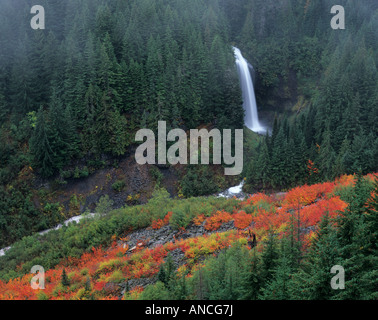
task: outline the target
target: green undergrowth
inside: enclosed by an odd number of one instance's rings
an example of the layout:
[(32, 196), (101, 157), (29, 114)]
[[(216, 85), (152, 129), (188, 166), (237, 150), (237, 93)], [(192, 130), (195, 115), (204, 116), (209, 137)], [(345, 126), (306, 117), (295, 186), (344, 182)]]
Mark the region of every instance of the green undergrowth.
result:
[(105, 215), (98, 215), (93, 218), (85, 218), (78, 223), (73, 223), (58, 230), (54, 230), (42, 236), (38, 234), (26, 237), (13, 244), (11, 249), (7, 251), (5, 256), (0, 257), (0, 279), (7, 280), (29, 273), (32, 266), (40, 265), (47, 269), (52, 268), (66, 258), (73, 257), (79, 258), (85, 252), (90, 251), (93, 247), (106, 246), (110, 245), (113, 240), (125, 236), (132, 231), (151, 226), (152, 221), (163, 218), (172, 211), (171, 225), (174, 229), (185, 228), (195, 216), (203, 214), (208, 216), (220, 209), (229, 211), (238, 206), (238, 200), (212, 197), (191, 198), (182, 200), (178, 199), (171, 199), (168, 192), (164, 189), (159, 189), (154, 192), (152, 199), (147, 204), (130, 207), (126, 206), (120, 209), (114, 210)]

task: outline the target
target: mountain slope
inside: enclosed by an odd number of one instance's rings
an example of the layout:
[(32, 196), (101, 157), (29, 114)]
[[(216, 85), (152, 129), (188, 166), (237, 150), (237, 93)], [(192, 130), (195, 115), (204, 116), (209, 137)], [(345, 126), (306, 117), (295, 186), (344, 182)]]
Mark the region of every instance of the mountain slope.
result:
[[(112, 213), (109, 217), (86, 221), (40, 238), (42, 244), (48, 237), (51, 248), (55, 248), (58, 243), (51, 243), (52, 239), (58, 240), (63, 234), (80, 235), (84, 236), (88, 231), (92, 238), (105, 233), (112, 246), (93, 247), (84, 254), (57, 261), (58, 265), (46, 270), (46, 290), (34, 290), (29, 286), (32, 275), (28, 274), (22, 277), (0, 283), (0, 294), (3, 299), (110, 299), (143, 297), (148, 298), (152, 287), (142, 294), (143, 289), (162, 282), (161, 270), (171, 264), (170, 274), (176, 286), (180, 286), (180, 280), (184, 275), (189, 289), (198, 275), (198, 270), (206, 270), (206, 266), (213, 263), (211, 256), (221, 257), (228, 252), (230, 246), (237, 247), (251, 257), (264, 257), (268, 250), (272, 234), (283, 243), (294, 236), (293, 245), (299, 249), (303, 266), (308, 259), (307, 255), (319, 240), (325, 217), (336, 220), (349, 210), (353, 194), (365, 197), (363, 203), (372, 196), (376, 196), (372, 189), (373, 175), (369, 175), (363, 183), (365, 190), (362, 194), (359, 190), (361, 182), (352, 176), (344, 176), (334, 182), (294, 188), (285, 194), (275, 195), (256, 194), (248, 197), (244, 200), (208, 198), (176, 201), (171, 200), (162, 212), (167, 214), (151, 220), (151, 226), (133, 231), (125, 227), (114, 229), (114, 223), (130, 217), (130, 209), (121, 209)], [(156, 194), (151, 205), (141, 206), (138, 210), (142, 214), (154, 209), (156, 204), (164, 202), (164, 196)], [(19, 244), (0, 260), (4, 267), (9, 263), (23, 245)], [(68, 285), (62, 285), (62, 275), (63, 269), (67, 276)], [(167, 280), (165, 291), (174, 293)], [(27, 271), (25, 261), (18, 269)], [(187, 298), (194, 294), (188, 289)], [(46, 262), (46, 255), (40, 262)]]

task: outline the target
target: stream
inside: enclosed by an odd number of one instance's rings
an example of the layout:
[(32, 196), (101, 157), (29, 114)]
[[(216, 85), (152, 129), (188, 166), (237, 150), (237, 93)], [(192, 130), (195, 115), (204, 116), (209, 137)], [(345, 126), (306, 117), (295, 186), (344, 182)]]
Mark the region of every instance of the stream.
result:
[[(219, 199), (220, 197), (227, 198), (231, 198), (235, 196), (239, 199), (244, 199), (245, 195), (242, 191), (243, 185), (244, 185), (244, 181), (243, 181), (238, 185), (230, 188), (216, 195)], [(62, 229), (63, 225), (67, 226), (71, 223), (75, 222), (78, 223), (84, 218), (91, 218), (95, 217), (96, 213), (91, 213), (89, 214), (85, 214), (73, 217), (56, 226), (55, 228), (48, 229), (44, 231), (37, 233), (40, 235), (44, 235), (48, 233), (53, 230), (57, 230)], [(0, 250), (0, 257), (5, 255), (5, 253), (12, 247), (10, 246)]]

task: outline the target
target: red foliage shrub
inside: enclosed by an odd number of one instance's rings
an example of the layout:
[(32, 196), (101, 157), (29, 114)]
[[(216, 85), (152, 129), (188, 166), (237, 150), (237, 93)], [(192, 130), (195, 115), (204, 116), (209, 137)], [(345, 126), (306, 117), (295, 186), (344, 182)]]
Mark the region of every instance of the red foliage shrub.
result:
[(224, 223), (228, 222), (232, 220), (232, 216), (228, 213), (224, 211), (217, 211), (217, 213), (206, 220), (206, 222), (204, 228), (209, 231), (213, 231), (219, 229), (220, 226)]
[(324, 199), (317, 202), (300, 210), (301, 224), (306, 227), (315, 225), (320, 222), (321, 218), (328, 212), (330, 217), (334, 217), (338, 211), (344, 211), (348, 205), (348, 204), (343, 201), (338, 197), (336, 197), (329, 199)]
[(162, 219), (154, 220), (152, 223), (151, 227), (155, 230), (159, 229), (166, 225), (168, 225), (171, 217), (173, 213), (174, 212), (168, 212), (166, 216), (165, 216), (163, 220)]
[(329, 183), (316, 184), (310, 186), (306, 185), (299, 187), (294, 188), (287, 193), (283, 202), (283, 207), (286, 209), (296, 209), (301, 206), (305, 206), (314, 203), (317, 199), (325, 197), (328, 194), (332, 192), (335, 186), (335, 182), (327, 182)]
[(244, 229), (250, 226), (251, 223), (253, 218), (252, 215), (250, 215), (243, 211), (240, 211), (233, 216), (234, 220), (234, 224), (236, 228), (240, 229)]
[(198, 216), (193, 219), (193, 223), (197, 226), (200, 226), (206, 218), (205, 218), (204, 214), (202, 214)]

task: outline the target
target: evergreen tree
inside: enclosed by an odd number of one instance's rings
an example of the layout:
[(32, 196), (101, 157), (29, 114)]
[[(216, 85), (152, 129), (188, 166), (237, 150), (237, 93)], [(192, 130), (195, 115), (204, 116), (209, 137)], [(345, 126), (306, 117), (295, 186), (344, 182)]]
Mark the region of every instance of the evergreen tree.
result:
[(293, 271), (290, 259), (287, 255), (287, 250), (284, 249), (281, 253), (277, 261), (277, 266), (274, 270), (272, 277), (265, 286), (262, 290), (260, 298), (264, 300), (287, 300), (291, 298), (289, 286), (290, 287), (291, 274)]
[(39, 168), (42, 176), (47, 177), (51, 176), (54, 172), (55, 165), (54, 161), (55, 155), (51, 147), (51, 143), (52, 131), (49, 123), (46, 118), (45, 112), (42, 107), (38, 110), (37, 118), (37, 122), (32, 136), (30, 140), (30, 151), (33, 157), (33, 162), (36, 167)]
[(275, 268), (277, 264), (278, 255), (276, 235), (270, 230), (268, 235), (268, 239), (264, 245), (264, 250), (261, 257), (262, 265), (262, 274), (261, 274), (264, 285), (265, 286), (272, 278), (273, 273)]
[(318, 159), (319, 164), (319, 168), (324, 178), (328, 180), (333, 180), (334, 176), (333, 171), (333, 165), (335, 161), (335, 153), (332, 147), (331, 142), (331, 133), (329, 128), (328, 126), (323, 135), (323, 141), (321, 146), (320, 147), (320, 151)]
[[(336, 296), (341, 299), (370, 299), (376, 295), (377, 283), (376, 272), (377, 260), (374, 254), (374, 238), (371, 227), (375, 225), (375, 217), (365, 214), (371, 212), (375, 199), (376, 189), (374, 189), (372, 198), (371, 195), (371, 188), (359, 173), (356, 178), (355, 186), (348, 207), (340, 218), (338, 234), (341, 250), (342, 262), (340, 263), (344, 268), (347, 275), (345, 285), (345, 289)], [(367, 212), (365, 205), (369, 199), (370, 208)]]
[(339, 222), (339, 227), (338, 232), (340, 240), (341, 245), (344, 247), (348, 245), (352, 242), (352, 239), (356, 232), (358, 225), (361, 221), (365, 208), (364, 207), (370, 195), (371, 188), (366, 180), (362, 176), (360, 171), (355, 178), (355, 185), (353, 191), (347, 200), (349, 204), (348, 208), (340, 215)]
[(336, 231), (330, 218), (327, 212), (319, 224), (315, 239), (311, 246), (308, 254), (299, 271), (293, 275), (293, 281), (291, 285), (292, 294), (292, 298), (297, 299), (324, 300), (331, 299), (337, 294), (331, 287), (331, 281), (332, 275), (330, 271), (333, 266), (339, 264), (341, 260), (338, 253), (340, 246), (336, 236)]
[(284, 130), (283, 126), (281, 126), (277, 135), (273, 143), (272, 153), (271, 160), (270, 165), (271, 163), (271, 174), (272, 186), (276, 188), (280, 188), (286, 185), (289, 178), (288, 172), (288, 168), (287, 163), (289, 160), (286, 155), (287, 153), (287, 141), (285, 137)]
[(260, 290), (262, 285), (262, 277), (261, 275), (263, 271), (262, 270), (261, 260), (260, 258), (256, 253), (256, 248), (254, 248), (253, 251), (251, 258), (251, 267), (247, 281), (247, 286), (248, 290), (246, 296), (243, 297), (246, 299), (257, 300), (259, 295)]
[(64, 287), (68, 287), (70, 285), (69, 280), (66, 273), (65, 269), (63, 269), (61, 279), (61, 283)]

